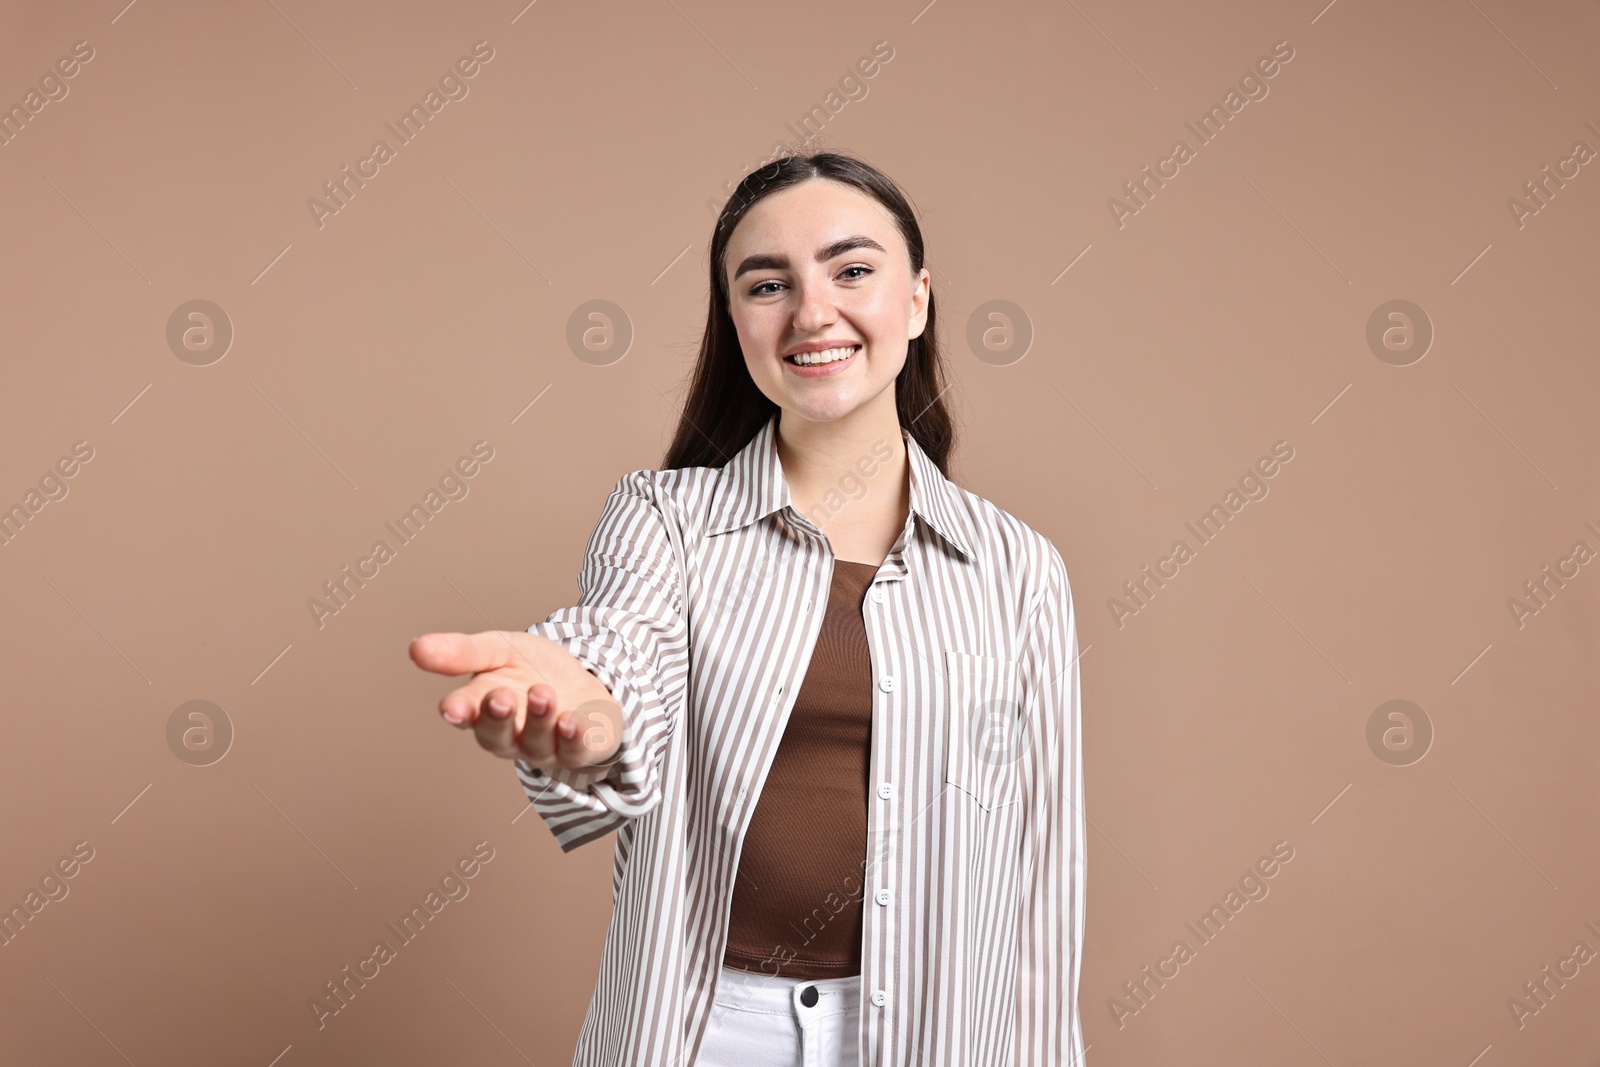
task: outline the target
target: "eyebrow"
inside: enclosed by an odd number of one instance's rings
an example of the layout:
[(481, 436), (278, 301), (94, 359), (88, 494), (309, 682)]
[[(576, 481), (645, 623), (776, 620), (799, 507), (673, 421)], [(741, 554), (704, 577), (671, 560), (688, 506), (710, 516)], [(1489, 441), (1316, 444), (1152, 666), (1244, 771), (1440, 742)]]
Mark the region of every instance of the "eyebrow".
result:
[[(855, 235), (835, 241), (819, 250), (815, 256), (817, 263), (822, 263), (846, 252), (860, 248), (868, 248), (883, 252), (887, 251), (878, 242), (864, 235)], [(788, 269), (791, 265), (788, 257), (780, 254), (755, 254), (745, 258), (739, 265), (733, 276), (734, 281), (744, 274), (754, 270), (769, 269)]]

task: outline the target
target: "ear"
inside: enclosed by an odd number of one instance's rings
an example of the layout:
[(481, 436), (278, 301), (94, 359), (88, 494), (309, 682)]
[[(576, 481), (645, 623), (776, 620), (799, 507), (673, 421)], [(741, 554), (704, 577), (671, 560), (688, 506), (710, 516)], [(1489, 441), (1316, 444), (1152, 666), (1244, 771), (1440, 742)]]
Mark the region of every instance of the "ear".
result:
[(925, 266), (919, 273), (912, 295), (912, 312), (908, 325), (908, 340), (920, 337), (925, 330), (929, 303), (931, 296), (931, 278), (929, 272)]

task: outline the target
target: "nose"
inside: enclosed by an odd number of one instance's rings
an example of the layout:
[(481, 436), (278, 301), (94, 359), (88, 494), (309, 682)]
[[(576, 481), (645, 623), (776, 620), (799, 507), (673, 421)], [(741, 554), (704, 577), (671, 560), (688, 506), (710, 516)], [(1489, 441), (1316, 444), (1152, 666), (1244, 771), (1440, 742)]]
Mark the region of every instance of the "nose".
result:
[(794, 325), (797, 334), (812, 335), (821, 332), (837, 320), (837, 311), (826, 284), (820, 281), (802, 280), (797, 282), (792, 292), (795, 300)]

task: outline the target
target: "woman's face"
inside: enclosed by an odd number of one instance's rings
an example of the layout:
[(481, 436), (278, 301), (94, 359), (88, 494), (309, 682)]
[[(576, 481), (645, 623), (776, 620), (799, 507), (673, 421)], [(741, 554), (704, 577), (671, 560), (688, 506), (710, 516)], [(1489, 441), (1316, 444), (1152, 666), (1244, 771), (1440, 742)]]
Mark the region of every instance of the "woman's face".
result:
[[(919, 336), (925, 327), (930, 277), (926, 267), (912, 276), (908, 250), (891, 215), (878, 201), (846, 184), (815, 178), (764, 197), (740, 220), (729, 240), (726, 256), (730, 312), (750, 375), (762, 393), (787, 413), (816, 423), (836, 420), (876, 401), (894, 412), (894, 384), (907, 356), (909, 339)], [(848, 350), (843, 360), (801, 367), (788, 357), (819, 342)]]

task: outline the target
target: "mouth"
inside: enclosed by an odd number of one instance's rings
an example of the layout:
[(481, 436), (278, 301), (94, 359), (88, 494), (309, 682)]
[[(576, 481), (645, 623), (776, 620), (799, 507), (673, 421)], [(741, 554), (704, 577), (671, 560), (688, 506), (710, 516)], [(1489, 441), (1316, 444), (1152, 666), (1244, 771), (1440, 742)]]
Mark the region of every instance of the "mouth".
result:
[(815, 376), (837, 372), (852, 362), (855, 355), (859, 352), (861, 345), (857, 344), (823, 351), (784, 356), (783, 361), (805, 376)]

